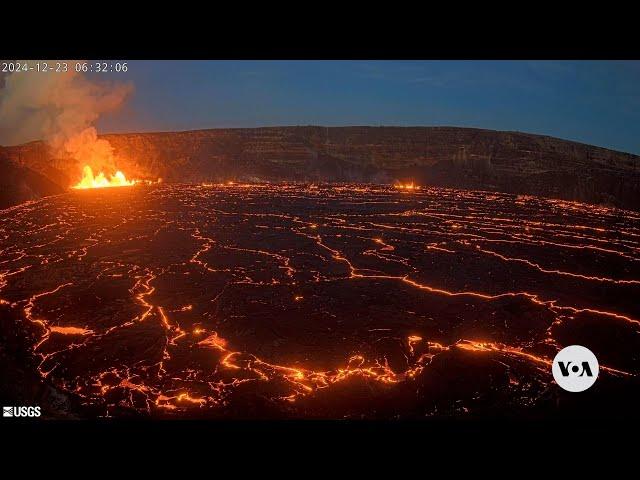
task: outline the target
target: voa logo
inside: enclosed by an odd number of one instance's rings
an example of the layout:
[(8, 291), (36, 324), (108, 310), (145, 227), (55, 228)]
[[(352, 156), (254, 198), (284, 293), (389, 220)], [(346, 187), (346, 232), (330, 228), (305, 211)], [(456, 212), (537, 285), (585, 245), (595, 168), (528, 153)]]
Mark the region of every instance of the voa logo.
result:
[(581, 392), (591, 387), (596, 381), (599, 371), (599, 365), (596, 357), (588, 348), (578, 345), (573, 345), (564, 348), (555, 356), (552, 366), (553, 377), (558, 385), (565, 390), (572, 392)]
[(19, 406), (21, 407), (3, 407), (3, 417), (40, 417), (41, 411), (39, 406), (33, 407)]

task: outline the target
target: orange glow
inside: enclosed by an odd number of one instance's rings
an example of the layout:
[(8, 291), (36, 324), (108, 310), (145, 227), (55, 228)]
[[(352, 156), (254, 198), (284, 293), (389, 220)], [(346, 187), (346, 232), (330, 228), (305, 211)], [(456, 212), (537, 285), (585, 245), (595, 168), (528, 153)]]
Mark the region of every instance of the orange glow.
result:
[(216, 348), (222, 351), (226, 351), (227, 343), (225, 339), (219, 337), (217, 333), (214, 334), (199, 342), (198, 344), (202, 346), (208, 346)]
[(85, 189), (110, 187), (131, 186), (137, 182), (133, 180), (127, 180), (124, 174), (120, 171), (118, 171), (108, 179), (103, 172), (101, 172), (94, 176), (93, 169), (87, 165), (83, 169), (83, 177), (80, 182), (73, 187), (75, 189)]
[(399, 190), (409, 191), (418, 190), (421, 188), (419, 186), (414, 184), (414, 182), (410, 182), (408, 183), (396, 183), (393, 187)]
[(49, 328), (52, 333), (53, 332), (62, 334), (67, 335), (85, 335), (92, 334), (94, 331), (86, 329), (75, 327), (66, 327), (54, 326)]
[(188, 393), (182, 393), (177, 396), (176, 400), (179, 401), (184, 401), (192, 403), (202, 404), (206, 402), (206, 399), (202, 398), (198, 398), (190, 396)]
[(496, 352), (504, 354), (508, 356), (525, 358), (532, 362), (543, 364), (548, 367), (552, 364), (551, 360), (547, 358), (534, 355), (526, 352), (519, 348), (512, 347), (502, 344), (483, 341), (463, 340), (456, 344), (457, 347), (467, 351), (486, 352)]
[(411, 353), (413, 354), (414, 352), (414, 345), (422, 341), (422, 337), (416, 335), (412, 335), (408, 337), (408, 345)]

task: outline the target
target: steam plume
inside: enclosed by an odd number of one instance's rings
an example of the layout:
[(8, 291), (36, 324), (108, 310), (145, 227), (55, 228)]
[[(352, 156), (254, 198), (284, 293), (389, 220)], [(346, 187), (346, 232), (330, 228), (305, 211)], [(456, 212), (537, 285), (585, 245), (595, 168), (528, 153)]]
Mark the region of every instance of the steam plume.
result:
[(133, 89), (133, 84), (93, 81), (71, 67), (76, 62), (68, 61), (69, 71), (65, 73), (47, 72), (18, 72), (9, 74), (0, 80), (0, 144), (13, 145), (41, 139), (49, 143), (56, 155), (62, 157), (71, 157), (77, 161), (79, 165), (89, 165), (95, 170), (113, 171), (115, 167), (113, 149), (108, 141), (98, 138), (94, 124), (101, 114), (113, 111), (120, 107)]

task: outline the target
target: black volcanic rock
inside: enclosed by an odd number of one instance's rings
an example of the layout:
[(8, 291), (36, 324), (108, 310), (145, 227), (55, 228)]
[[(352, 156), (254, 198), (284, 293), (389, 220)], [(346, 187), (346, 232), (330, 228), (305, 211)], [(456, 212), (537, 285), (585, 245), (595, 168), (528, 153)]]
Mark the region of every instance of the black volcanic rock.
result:
[[(218, 129), (178, 132), (104, 135), (114, 146), (119, 163), (129, 176), (185, 182), (240, 180), (245, 181), (276, 181), (280, 180), (390, 183), (396, 180), (411, 180), (427, 185), (493, 190), (519, 194), (528, 194), (636, 209), (640, 208), (640, 156), (539, 135), (453, 127), (326, 127), (308, 126), (243, 129)], [(11, 159), (44, 175), (65, 189), (81, 172), (75, 161), (53, 157), (42, 143), (34, 143), (5, 149)]]

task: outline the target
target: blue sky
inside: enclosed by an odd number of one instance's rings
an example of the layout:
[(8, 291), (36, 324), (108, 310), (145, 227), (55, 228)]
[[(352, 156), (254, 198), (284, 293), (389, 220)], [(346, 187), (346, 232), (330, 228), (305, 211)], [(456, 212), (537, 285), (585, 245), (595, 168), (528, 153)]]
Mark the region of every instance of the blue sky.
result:
[(120, 111), (100, 119), (98, 125), (100, 132), (162, 131), (225, 127), (247, 127), (277, 125), (447, 125), (521, 131), (548, 135), (640, 154), (640, 62), (586, 61), (129, 61), (127, 73), (102, 74), (103, 78), (129, 80), (136, 86), (133, 96)]

